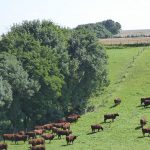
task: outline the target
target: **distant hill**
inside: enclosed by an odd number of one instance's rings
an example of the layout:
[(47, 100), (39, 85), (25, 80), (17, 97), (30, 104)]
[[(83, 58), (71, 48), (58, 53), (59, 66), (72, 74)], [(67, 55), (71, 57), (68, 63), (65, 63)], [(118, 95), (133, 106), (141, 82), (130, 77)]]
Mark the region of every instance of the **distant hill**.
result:
[(141, 37), (146, 36), (150, 36), (150, 29), (140, 29), (138, 30), (123, 30), (119, 33), (114, 36), (115, 37), (140, 37), (143, 36)]

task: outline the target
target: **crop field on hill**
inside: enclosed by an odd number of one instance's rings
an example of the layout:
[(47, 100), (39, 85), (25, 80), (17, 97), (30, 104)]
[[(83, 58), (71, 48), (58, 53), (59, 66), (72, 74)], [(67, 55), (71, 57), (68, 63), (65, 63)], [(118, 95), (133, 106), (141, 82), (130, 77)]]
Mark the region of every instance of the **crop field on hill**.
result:
[[(150, 126), (150, 108), (144, 108), (140, 106), (140, 98), (150, 96), (150, 79), (149, 81), (150, 73), (150, 64), (149, 60), (150, 56), (150, 47), (133, 47), (135, 48), (110, 49), (106, 51), (109, 57), (109, 64), (108, 68), (109, 72), (110, 84), (106, 89), (103, 95), (95, 98), (91, 98), (89, 105), (95, 106), (95, 110), (93, 112), (89, 112), (82, 116), (77, 123), (73, 123), (71, 127), (73, 134), (78, 136), (77, 140), (75, 140), (73, 145), (66, 145), (65, 136), (60, 141), (56, 137), (50, 144), (46, 144), (46, 149), (49, 150), (51, 149), (56, 150), (119, 150), (138, 150), (149, 149), (149, 145), (150, 137), (143, 137), (142, 132), (140, 127), (139, 129), (139, 121), (142, 116), (145, 116), (148, 120), (148, 124), (145, 126)], [(16, 145), (13, 143), (9, 142), (9, 146), (8, 150), (28, 150), (29, 145), (22, 142)], [(103, 123), (103, 115), (107, 113), (119, 113), (119, 117), (113, 122)], [(104, 128), (104, 130), (93, 134), (91, 134), (91, 130), (90, 125), (100, 123)], [(115, 97), (120, 97), (122, 101), (120, 105), (113, 107), (113, 101)], [(45, 142), (48, 143), (48, 141)]]
[(126, 37), (139, 36), (149, 36), (150, 34), (150, 29), (140, 29), (142, 30), (138, 29), (140, 30), (125, 30), (119, 31), (121, 32), (114, 36), (117, 37)]
[(135, 44), (150, 44), (150, 37), (134, 37), (132, 38), (114, 38), (100, 39), (100, 42), (105, 45), (129, 45), (132, 44), (130, 45)]

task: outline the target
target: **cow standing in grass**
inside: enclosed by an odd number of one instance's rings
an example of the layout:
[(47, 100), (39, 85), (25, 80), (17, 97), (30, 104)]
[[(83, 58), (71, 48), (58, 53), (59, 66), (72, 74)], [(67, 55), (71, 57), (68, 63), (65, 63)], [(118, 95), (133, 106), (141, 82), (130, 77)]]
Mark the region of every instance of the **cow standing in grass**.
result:
[(29, 144), (32, 144), (32, 146), (40, 145), (41, 144), (45, 144), (45, 140), (42, 138), (36, 138), (38, 139), (33, 139), (29, 141)]
[(150, 134), (150, 128), (142, 128), (143, 137), (144, 136), (145, 136), (146, 133)]
[(8, 146), (6, 143), (0, 143), (0, 150), (7, 150)]
[(53, 140), (55, 136), (54, 134), (43, 134), (42, 136), (45, 140), (49, 140), (49, 144), (51, 141), (52, 140)]
[(34, 146), (30, 147), (30, 150), (45, 150), (45, 146), (43, 145), (36, 145), (38, 146)]
[(78, 137), (77, 136), (71, 135), (67, 136), (66, 137), (67, 145), (71, 143), (73, 144), (74, 140)]
[(24, 141), (24, 144), (26, 140), (27, 142), (28, 136), (27, 135), (23, 135), (15, 134), (14, 138), (15, 144), (18, 144), (18, 141)]
[(144, 109), (145, 107), (150, 105), (150, 100), (145, 100), (144, 103)]
[(147, 120), (145, 118), (141, 118), (143, 119), (140, 119), (140, 124), (142, 128), (147, 124)]
[(95, 130), (98, 130), (99, 133), (99, 130), (103, 130), (103, 127), (101, 125), (95, 124), (97, 125), (91, 125), (92, 132), (95, 132)]
[(114, 120), (118, 115), (119, 117), (119, 114), (117, 113), (113, 114), (105, 114), (104, 117), (104, 121), (105, 123), (107, 119), (112, 119), (113, 122)]
[(145, 97), (147, 98), (141, 98), (141, 106), (146, 100), (150, 101), (150, 97)]
[(13, 142), (14, 140), (14, 138), (15, 134), (3, 134), (2, 137), (5, 143), (5, 140), (8, 140)]
[(119, 98), (115, 98), (117, 99), (114, 99), (115, 106), (119, 105), (121, 103), (121, 99)]

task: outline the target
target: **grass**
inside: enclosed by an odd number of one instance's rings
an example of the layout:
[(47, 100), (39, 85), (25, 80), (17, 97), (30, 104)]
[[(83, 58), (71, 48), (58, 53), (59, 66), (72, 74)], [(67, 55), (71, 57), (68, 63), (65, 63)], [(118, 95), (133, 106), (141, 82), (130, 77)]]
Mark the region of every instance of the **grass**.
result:
[[(146, 116), (148, 120), (150, 117), (150, 108), (143, 109), (145, 108), (139, 106), (140, 102), (140, 98), (146, 96), (150, 96), (149, 90), (150, 88), (150, 79), (149, 81), (150, 73), (150, 65), (149, 61), (150, 55), (150, 47), (143, 48), (134, 48), (110, 49), (106, 51), (109, 57), (109, 76), (111, 83), (106, 89), (103, 95), (96, 98), (91, 98), (89, 105), (95, 105), (96, 107), (94, 112), (87, 113), (81, 117), (77, 123), (75, 123), (71, 126), (71, 130), (73, 130), (74, 135), (78, 135), (78, 139), (73, 143), (75, 144), (67, 146), (64, 136), (60, 141), (56, 137), (50, 144), (46, 144), (46, 149), (60, 150), (123, 150), (138, 150), (149, 149), (149, 144), (150, 138), (146, 135), (145, 139), (143, 136), (141, 130), (137, 127), (139, 127), (139, 121), (142, 116)], [(113, 122), (103, 123), (103, 115), (106, 113), (113, 113), (118, 112), (120, 116)], [(18, 145), (12, 144), (10, 141), (8, 150), (27, 150), (29, 146), (20, 141)], [(104, 128), (104, 131), (93, 134), (91, 134), (90, 124), (101, 123)], [(116, 107), (110, 107), (113, 105), (113, 101), (116, 96), (118, 96), (122, 99), (122, 103)], [(147, 126), (150, 126), (150, 121), (149, 121)]]

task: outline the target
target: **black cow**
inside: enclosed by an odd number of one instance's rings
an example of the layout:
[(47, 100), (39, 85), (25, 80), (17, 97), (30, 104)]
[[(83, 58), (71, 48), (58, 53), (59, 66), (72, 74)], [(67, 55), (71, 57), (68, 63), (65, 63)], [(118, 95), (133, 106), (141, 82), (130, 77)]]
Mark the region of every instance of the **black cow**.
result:
[(105, 114), (104, 117), (104, 121), (105, 123), (107, 119), (112, 119), (113, 122), (114, 120), (118, 115), (119, 117), (119, 114), (117, 113), (113, 114)]
[(141, 105), (145, 102), (143, 101), (149, 100), (150, 102), (150, 97), (145, 97), (147, 98), (141, 98)]

